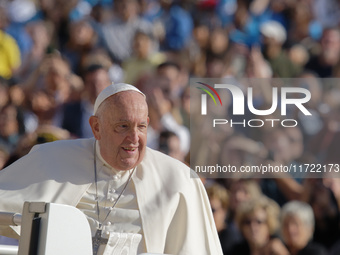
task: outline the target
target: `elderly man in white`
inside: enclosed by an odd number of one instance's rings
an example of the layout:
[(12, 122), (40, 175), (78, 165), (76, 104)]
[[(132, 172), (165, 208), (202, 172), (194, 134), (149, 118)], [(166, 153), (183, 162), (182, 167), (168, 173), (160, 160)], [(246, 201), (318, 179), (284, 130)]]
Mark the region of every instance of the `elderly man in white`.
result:
[[(87, 216), (92, 232), (94, 254), (126, 254), (133, 255), (146, 252), (151, 253), (185, 255), (218, 255), (222, 252), (212, 216), (210, 205), (201, 181), (186, 165), (170, 157), (146, 147), (148, 116), (148, 109), (144, 94), (133, 86), (123, 83), (110, 85), (100, 93), (95, 103), (94, 112), (89, 121), (95, 138), (61, 141), (35, 146), (30, 153), (0, 172), (0, 211), (21, 212), (24, 201), (39, 201), (59, 203), (76, 206)], [(6, 235), (10, 237), (18, 237), (20, 228), (0, 228), (0, 235)]]

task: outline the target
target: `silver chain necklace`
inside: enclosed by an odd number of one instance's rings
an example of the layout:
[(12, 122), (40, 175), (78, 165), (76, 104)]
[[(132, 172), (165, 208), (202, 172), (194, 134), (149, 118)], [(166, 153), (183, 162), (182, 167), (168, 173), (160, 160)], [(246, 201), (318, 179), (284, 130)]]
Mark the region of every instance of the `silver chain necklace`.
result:
[[(98, 220), (99, 226), (96, 231), (95, 235), (92, 239), (93, 253), (93, 255), (97, 255), (98, 251), (99, 248), (101, 244), (107, 244), (108, 239), (102, 238), (102, 233), (103, 227), (101, 222), (100, 221), (100, 210), (99, 205), (98, 190), (98, 186), (97, 182), (98, 180), (97, 175), (96, 156), (97, 158), (96, 148), (96, 144), (97, 140), (95, 140), (94, 145), (94, 175), (95, 183), (96, 195), (95, 199), (96, 203), (97, 218)], [(136, 168), (136, 166), (131, 172), (129, 175), (128, 179), (125, 184), (121, 192), (117, 198), (114, 203), (109, 209), (109, 211), (106, 216), (102, 222), (104, 223), (107, 219), (113, 209), (122, 195), (130, 181), (133, 174)]]

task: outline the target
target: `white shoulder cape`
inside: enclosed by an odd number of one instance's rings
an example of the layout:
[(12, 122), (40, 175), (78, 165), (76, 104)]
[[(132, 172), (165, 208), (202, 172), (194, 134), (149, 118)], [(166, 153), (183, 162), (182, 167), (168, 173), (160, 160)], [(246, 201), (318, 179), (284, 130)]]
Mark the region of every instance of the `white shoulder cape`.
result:
[[(140, 211), (143, 230), (147, 251), (151, 253), (163, 253), (181, 255), (218, 255), (222, 252), (206, 192), (199, 178), (184, 164), (168, 156), (147, 147), (144, 159), (138, 167), (132, 179), (136, 189), (138, 206)], [(0, 211), (21, 213), (24, 201), (41, 201), (65, 204), (75, 206), (88, 188), (94, 181), (93, 154), (94, 139), (78, 139), (76, 140), (59, 141), (36, 146), (28, 154), (0, 172)], [(21, 228), (15, 227), (4, 229), (0, 228), (0, 235), (6, 235), (10, 237), (18, 237)]]

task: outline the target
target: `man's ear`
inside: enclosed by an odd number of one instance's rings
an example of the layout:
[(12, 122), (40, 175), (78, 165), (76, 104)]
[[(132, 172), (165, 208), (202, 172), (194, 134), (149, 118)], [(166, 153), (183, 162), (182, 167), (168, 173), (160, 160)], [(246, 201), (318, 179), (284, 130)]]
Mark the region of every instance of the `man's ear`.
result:
[(99, 118), (96, 116), (91, 116), (89, 119), (89, 123), (91, 127), (93, 134), (96, 140), (100, 140), (101, 136), (100, 138), (100, 131), (99, 133), (100, 128), (99, 125), (100, 127)]

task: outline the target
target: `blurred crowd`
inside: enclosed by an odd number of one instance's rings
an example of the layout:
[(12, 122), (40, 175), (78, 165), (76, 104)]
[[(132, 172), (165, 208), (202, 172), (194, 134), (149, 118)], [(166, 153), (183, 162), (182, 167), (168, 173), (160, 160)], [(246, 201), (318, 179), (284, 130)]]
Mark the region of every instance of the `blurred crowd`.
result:
[[(203, 158), (210, 153), (216, 162), (238, 166), (268, 161), (278, 164), (314, 163), (327, 164), (339, 164), (340, 114), (340, 87), (334, 78), (340, 78), (340, 0), (93, 0), (0, 0), (0, 169), (28, 153), (33, 145), (63, 139), (85, 138), (93, 136), (87, 121), (92, 114), (94, 101), (101, 90), (112, 83), (125, 82), (135, 85), (147, 95), (149, 110), (148, 145), (190, 165), (190, 154)], [(340, 179), (327, 176), (312, 179), (281, 176), (283, 178), (236, 178), (202, 179), (206, 185), (224, 254), (340, 254)], [(198, 139), (204, 146), (190, 149), (190, 78), (300, 78), (295, 86), (306, 88), (312, 92), (312, 98), (305, 106), (312, 114), (313, 118), (306, 118), (297, 111), (288, 113), (300, 122), (296, 128), (243, 129), (225, 127), (209, 136), (210, 141)], [(254, 88), (254, 106), (258, 109), (268, 109), (271, 105), (271, 84), (262, 83)], [(241, 89), (246, 90), (247, 84), (241, 84)]]

